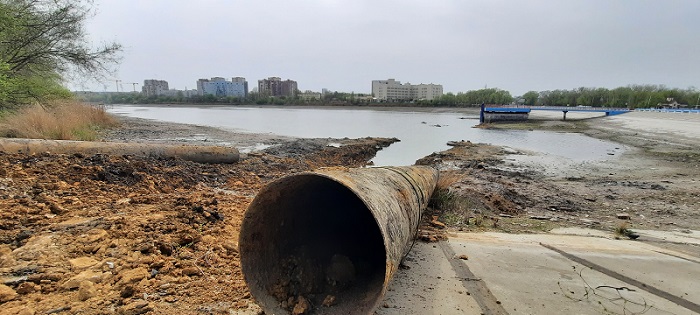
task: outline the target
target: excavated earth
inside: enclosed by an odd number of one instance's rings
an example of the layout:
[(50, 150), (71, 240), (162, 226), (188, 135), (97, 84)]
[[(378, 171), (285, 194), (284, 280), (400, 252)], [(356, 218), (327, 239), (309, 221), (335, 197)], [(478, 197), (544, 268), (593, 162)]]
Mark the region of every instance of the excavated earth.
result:
[[(130, 156), (40, 154), (31, 156), (0, 153), (0, 282), (0, 314), (39, 314), (54, 313), (79, 314), (200, 314), (259, 313), (243, 280), (238, 257), (238, 237), (243, 213), (259, 189), (268, 182), (289, 174), (329, 166), (359, 167), (364, 165), (381, 149), (397, 139), (368, 138), (334, 140), (334, 146), (328, 146), (329, 139), (277, 140), (279, 145), (263, 152), (245, 155), (237, 164), (202, 164), (180, 160)], [(147, 131), (152, 122), (131, 122), (115, 133), (124, 138), (124, 130)], [(107, 139), (114, 138), (113, 133), (105, 135)]]

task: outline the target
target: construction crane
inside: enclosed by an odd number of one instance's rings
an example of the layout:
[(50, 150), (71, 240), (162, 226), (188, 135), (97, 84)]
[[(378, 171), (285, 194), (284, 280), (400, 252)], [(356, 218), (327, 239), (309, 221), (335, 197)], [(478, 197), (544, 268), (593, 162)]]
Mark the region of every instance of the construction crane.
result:
[(133, 83), (124, 83), (127, 84), (132, 84), (133, 88), (133, 92), (136, 92), (136, 85), (140, 84), (139, 83), (135, 83), (135, 82)]

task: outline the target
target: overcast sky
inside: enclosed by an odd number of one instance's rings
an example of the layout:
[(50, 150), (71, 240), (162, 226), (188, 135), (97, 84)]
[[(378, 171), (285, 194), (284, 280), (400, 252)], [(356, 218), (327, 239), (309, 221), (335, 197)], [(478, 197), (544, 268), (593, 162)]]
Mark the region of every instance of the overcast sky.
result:
[[(700, 1), (696, 0), (517, 0), (506, 1), (492, 0), (308, 0), (300, 1), (278, 0), (96, 0), (96, 16), (85, 25), (92, 41), (117, 41), (124, 45), (123, 60), (114, 79), (142, 84), (144, 79), (162, 79), (168, 81), (171, 89), (195, 88), (197, 78), (243, 76), (253, 88), (262, 77), (277, 76), (298, 81), (299, 89), (319, 91), (323, 88), (347, 92), (370, 93), (372, 80), (394, 78), (403, 82), (442, 84), (446, 92), (457, 92), (496, 86), (518, 95), (530, 90), (570, 89), (580, 87), (615, 87), (633, 84), (664, 84), (670, 87), (686, 88), (700, 85)], [(100, 91), (117, 89), (113, 80), (103, 84), (86, 83), (81, 87)], [(123, 84), (124, 90), (132, 90), (131, 84)]]

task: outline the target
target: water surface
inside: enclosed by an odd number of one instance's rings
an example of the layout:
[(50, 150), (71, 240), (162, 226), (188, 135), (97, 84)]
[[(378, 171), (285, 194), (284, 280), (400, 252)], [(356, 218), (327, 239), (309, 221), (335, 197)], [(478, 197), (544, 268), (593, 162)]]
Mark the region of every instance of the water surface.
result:
[(487, 143), (532, 151), (568, 159), (574, 162), (580, 162), (609, 159), (609, 152), (620, 152), (618, 144), (591, 138), (580, 134), (539, 131), (505, 130), (489, 130), (473, 128), (478, 122), (478, 117), (466, 117), (460, 113), (417, 112), (406, 109), (394, 111), (363, 109), (253, 107), (226, 106), (206, 107), (162, 106), (129, 105), (115, 105), (107, 110), (112, 113), (141, 118), (180, 123), (211, 126), (240, 132), (273, 134), (286, 136), (308, 138), (325, 138), (396, 137), (402, 141), (381, 150), (373, 160), (376, 165), (411, 165), (418, 159), (435, 152), (447, 149), (447, 141), (467, 140), (478, 143)]

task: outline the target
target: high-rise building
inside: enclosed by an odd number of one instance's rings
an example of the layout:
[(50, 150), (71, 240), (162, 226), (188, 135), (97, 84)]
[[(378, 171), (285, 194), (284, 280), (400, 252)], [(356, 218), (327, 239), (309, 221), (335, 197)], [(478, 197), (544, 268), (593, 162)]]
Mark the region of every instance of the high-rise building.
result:
[(278, 77), (270, 77), (266, 79), (258, 80), (258, 93), (273, 96), (293, 96), (297, 93), (298, 89), (297, 82), (289, 79), (283, 81)]
[(440, 97), (443, 93), (443, 89), (442, 85), (436, 84), (423, 84), (413, 85), (409, 83), (400, 84), (402, 83), (393, 79), (386, 80), (372, 80), (372, 93), (373, 97), (379, 100), (390, 101), (423, 100), (432, 100)]
[(144, 80), (144, 83), (142, 87), (142, 93), (146, 95), (147, 97), (154, 96), (164, 95), (169, 89), (167, 81), (150, 79), (151, 80)]
[(227, 81), (225, 78), (219, 77), (214, 77), (210, 79), (199, 79), (197, 82), (197, 94), (201, 96), (206, 95), (214, 95), (218, 97), (226, 97), (230, 96), (241, 97), (247, 97), (248, 93), (248, 84), (244, 77), (234, 77), (231, 81)]
[(244, 93), (245, 93), (244, 97), (247, 97), (248, 95), (248, 82), (242, 77), (234, 77), (233, 76), (232, 81), (234, 84), (239, 84), (243, 85)]

